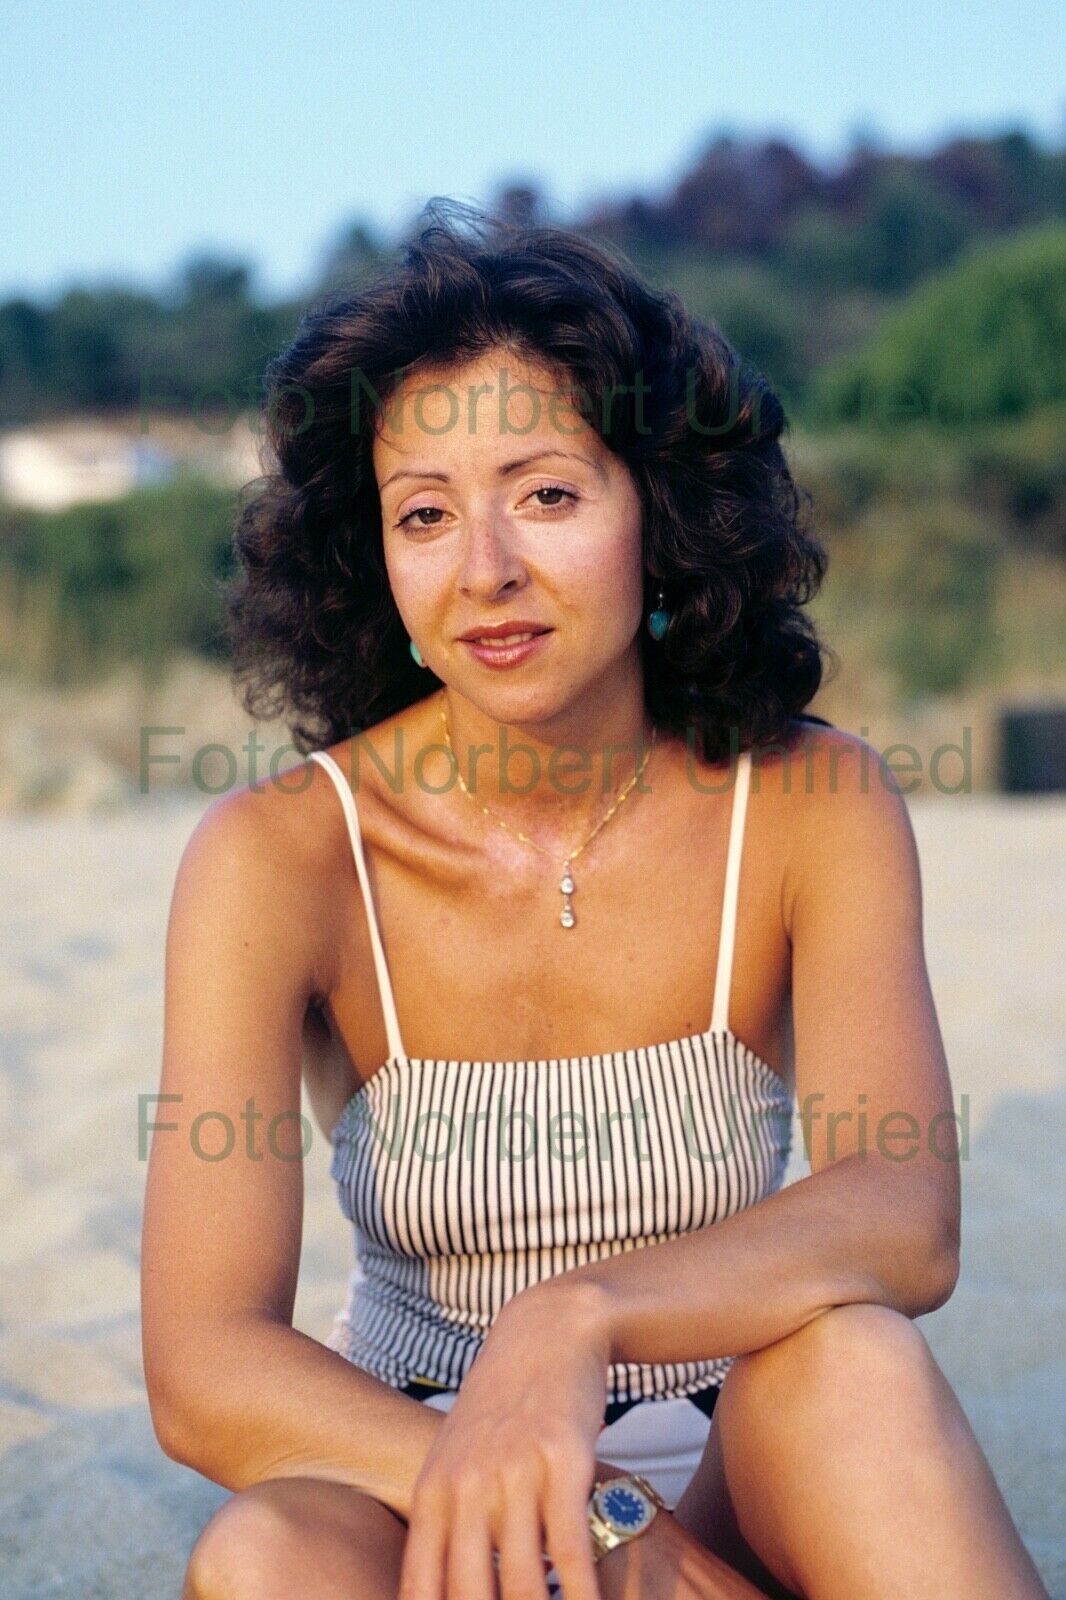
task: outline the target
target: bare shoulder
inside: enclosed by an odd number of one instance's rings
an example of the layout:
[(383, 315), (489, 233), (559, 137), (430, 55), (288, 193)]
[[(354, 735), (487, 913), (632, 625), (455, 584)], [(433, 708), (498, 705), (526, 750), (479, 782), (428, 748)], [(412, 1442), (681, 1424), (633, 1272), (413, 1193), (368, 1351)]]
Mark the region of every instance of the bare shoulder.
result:
[(274, 778), (232, 789), (215, 799), (199, 819), (183, 850), (175, 883), (171, 914), (171, 933), (189, 920), (200, 924), (205, 919), (243, 934), (246, 943), (271, 946), (306, 973), (315, 999), (328, 992), (331, 976), (331, 954), (336, 948), (336, 877), (345, 837), (345, 822), (335, 789), (321, 764), (307, 757)]
[(912, 824), (903, 792), (890, 766), (868, 740), (843, 729), (796, 720), (796, 738), (787, 751), (755, 752), (752, 785), (767, 794), (766, 806), (775, 813), (787, 845), (782, 896), (783, 918), (791, 936), (798, 904), (815, 896), (861, 893), (861, 885), (894, 884), (901, 895), (920, 903), (919, 865)]

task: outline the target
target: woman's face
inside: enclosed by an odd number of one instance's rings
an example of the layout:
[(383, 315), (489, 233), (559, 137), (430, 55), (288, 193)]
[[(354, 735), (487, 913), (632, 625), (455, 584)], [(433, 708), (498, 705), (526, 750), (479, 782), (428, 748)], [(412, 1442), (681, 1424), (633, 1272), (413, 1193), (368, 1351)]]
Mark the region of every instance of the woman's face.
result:
[[(638, 492), (626, 465), (606, 447), (548, 370), (501, 349), (465, 365), (411, 377), (386, 410), (373, 445), (373, 462), (381, 501), (384, 553), (391, 588), (404, 624), (427, 664), (445, 683), (499, 721), (543, 720), (610, 691), (640, 670), (636, 637), (643, 609), (642, 516)], [(513, 622), (550, 630), (513, 665), (489, 664), (461, 636), (473, 628)]]

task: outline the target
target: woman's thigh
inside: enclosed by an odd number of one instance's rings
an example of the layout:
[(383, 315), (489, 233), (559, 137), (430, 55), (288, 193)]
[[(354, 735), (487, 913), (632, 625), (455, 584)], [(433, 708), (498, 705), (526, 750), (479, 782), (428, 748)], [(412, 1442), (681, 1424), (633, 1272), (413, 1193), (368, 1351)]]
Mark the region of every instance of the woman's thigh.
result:
[(775, 1562), (776, 1572), (769, 1568), (743, 1534), (730, 1487), (723, 1452), (722, 1431), (717, 1414), (712, 1421), (703, 1455), (685, 1491), (675, 1506), (674, 1515), (681, 1525), (708, 1549), (753, 1584), (771, 1600), (794, 1600), (800, 1592), (797, 1581), (792, 1578), (793, 1588), (784, 1582), (784, 1574), (790, 1570), (779, 1554)]
[(793, 1333), (761, 1349), (736, 1358), (723, 1383), (705, 1455), (678, 1509), (679, 1519), (705, 1545), (758, 1584), (757, 1563), (775, 1575), (785, 1594), (801, 1594), (828, 1571), (862, 1566), (892, 1523), (886, 1509), (891, 1501), (898, 1517), (900, 1485), (913, 1497), (922, 1470), (928, 1483), (943, 1489), (936, 1475), (950, 1444), (944, 1435), (943, 1398), (951, 1393), (918, 1327), (901, 1313), (876, 1303), (834, 1306)]
[(315, 1600), (340, 1593), (358, 1594), (362, 1600), (395, 1600), (398, 1591), (406, 1527), (404, 1521), (376, 1499), (348, 1485), (309, 1477), (292, 1476), (267, 1480), (235, 1493), (214, 1515), (195, 1542), (188, 1564), (181, 1600), (292, 1600)]

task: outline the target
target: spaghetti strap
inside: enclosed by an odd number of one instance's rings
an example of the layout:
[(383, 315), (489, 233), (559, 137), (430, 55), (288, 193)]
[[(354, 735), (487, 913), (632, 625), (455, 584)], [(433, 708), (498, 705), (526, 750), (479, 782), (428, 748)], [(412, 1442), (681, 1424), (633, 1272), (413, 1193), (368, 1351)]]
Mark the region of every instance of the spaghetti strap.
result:
[(740, 754), (738, 761), (729, 835), (720, 937), (711, 1025), (713, 1031), (727, 1031), (736, 924), (740, 871), (751, 769), (751, 751), (747, 750)]
[(311, 752), (311, 759), (319, 762), (329, 774), (340, 797), (346, 820), (366, 912), (380, 997), (386, 1028), (390, 1059), (406, 1060), (399, 1028), (393, 992), (369, 880), (354, 795), (338, 763), (324, 750)]

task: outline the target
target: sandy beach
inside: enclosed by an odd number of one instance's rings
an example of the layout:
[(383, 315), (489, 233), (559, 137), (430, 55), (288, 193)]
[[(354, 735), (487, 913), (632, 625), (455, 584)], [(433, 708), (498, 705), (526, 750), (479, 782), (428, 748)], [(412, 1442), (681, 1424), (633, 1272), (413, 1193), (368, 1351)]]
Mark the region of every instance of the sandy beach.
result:
[[(81, 1600), (177, 1600), (188, 1549), (226, 1491), (165, 1458), (154, 1437), (144, 1391), (140, 1351), (138, 1252), (146, 1162), (138, 1156), (137, 1095), (157, 1090), (162, 1028), (163, 939), (170, 892), (181, 851), (207, 800), (176, 796), (136, 802), (105, 815), (10, 815), (0, 818), (0, 1556), (5, 1600), (75, 1595)], [(977, 794), (945, 802), (918, 797), (910, 805), (922, 860), (928, 959), (958, 1106), (969, 1097), (969, 1152), (963, 1164), (963, 1256), (960, 1282), (951, 1301), (919, 1324), (975, 1427), (1018, 1526), (1054, 1599), (1066, 1600), (1065, 1453), (1066, 1378), (1062, 1150), (1066, 1141), (1066, 990), (1056, 929), (1066, 894), (1066, 798)], [(323, 1340), (343, 1299), (351, 1258), (351, 1240), (328, 1177), (329, 1148), (317, 1131), (307, 1163), (304, 1248), (294, 1322)], [(807, 1173), (797, 1123), (788, 1182)]]

